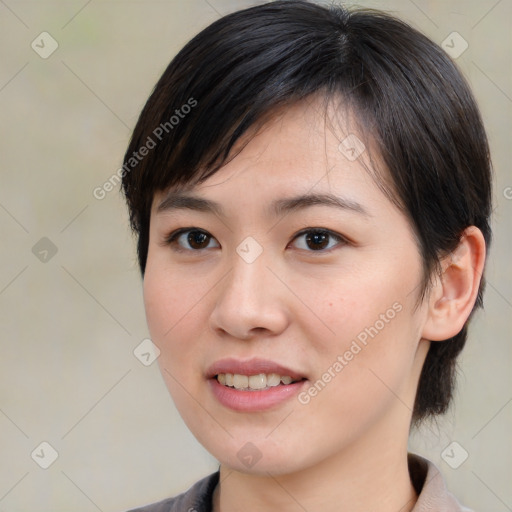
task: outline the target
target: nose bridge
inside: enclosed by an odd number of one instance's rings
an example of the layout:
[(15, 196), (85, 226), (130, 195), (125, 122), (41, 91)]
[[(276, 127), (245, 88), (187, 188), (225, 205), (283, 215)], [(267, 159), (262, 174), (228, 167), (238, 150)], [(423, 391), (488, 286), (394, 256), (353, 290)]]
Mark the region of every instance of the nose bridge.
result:
[(231, 271), (224, 290), (225, 299), (232, 300), (241, 307), (254, 306), (269, 292), (268, 287), (263, 286), (268, 278), (267, 259), (262, 250), (257, 253), (251, 245), (246, 243), (242, 243), (237, 247), (236, 251), (230, 258)]
[(272, 284), (268, 281), (275, 278), (267, 267), (269, 263), (269, 256), (258, 243), (259, 249), (252, 240), (246, 240), (239, 245), (229, 259), (231, 270), (223, 281), (211, 318), (212, 326), (217, 329), (221, 329), (239, 338), (246, 338), (251, 336), (251, 330), (262, 328), (275, 333), (284, 328), (286, 323), (286, 313), (276, 283)]

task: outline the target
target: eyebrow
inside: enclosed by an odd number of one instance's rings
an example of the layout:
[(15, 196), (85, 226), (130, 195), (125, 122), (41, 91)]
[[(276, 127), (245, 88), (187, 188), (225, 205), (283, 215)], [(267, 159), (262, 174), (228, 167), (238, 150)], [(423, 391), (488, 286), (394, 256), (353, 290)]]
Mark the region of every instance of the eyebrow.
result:
[[(275, 216), (278, 216), (310, 207), (319, 205), (333, 207), (354, 212), (367, 217), (371, 216), (363, 207), (362, 205), (352, 200), (330, 194), (305, 194), (297, 196), (276, 200), (271, 203), (269, 212)], [(158, 206), (157, 211), (159, 213), (167, 212), (175, 210), (189, 210), (212, 213), (220, 217), (226, 217), (222, 206), (218, 203), (211, 200), (188, 194), (176, 192), (169, 192)]]

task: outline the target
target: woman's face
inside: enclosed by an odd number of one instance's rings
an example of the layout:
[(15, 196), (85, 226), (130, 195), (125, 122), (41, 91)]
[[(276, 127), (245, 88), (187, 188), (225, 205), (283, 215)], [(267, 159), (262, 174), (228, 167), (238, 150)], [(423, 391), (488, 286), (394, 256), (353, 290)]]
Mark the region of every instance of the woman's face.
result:
[(145, 307), (152, 340), (160, 350), (159, 365), (178, 410), (194, 435), (223, 465), (246, 472), (282, 474), (304, 469), (326, 460), (384, 446), (391, 448), (395, 440), (405, 444), (417, 383), (429, 342), (419, 340), (426, 317), (426, 305), (415, 308), (422, 276), (421, 258), (408, 220), (381, 191), (362, 164), (369, 161), (354, 135), (326, 129), (325, 117), (316, 102), (301, 103), (289, 108), (254, 137), (237, 157), (202, 184), (181, 193), (198, 199), (188, 200), (169, 193), (155, 195), (151, 216), (149, 249), (144, 282)]

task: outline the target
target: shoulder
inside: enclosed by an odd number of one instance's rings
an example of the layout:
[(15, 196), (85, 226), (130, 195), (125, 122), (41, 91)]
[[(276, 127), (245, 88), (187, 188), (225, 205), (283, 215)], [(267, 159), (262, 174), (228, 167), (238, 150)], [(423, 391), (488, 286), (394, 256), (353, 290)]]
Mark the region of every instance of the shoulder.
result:
[(434, 510), (437, 512), (473, 512), (472, 510), (461, 505), (453, 495), (448, 490), (441, 473), (435, 464), (428, 460), (415, 454), (409, 453), (408, 457), (409, 471), (412, 482), (418, 495), (418, 499), (412, 512), (430, 512)]
[(197, 482), (185, 492), (177, 496), (165, 499), (161, 501), (135, 509), (131, 510), (127, 512), (211, 512), (212, 495), (219, 479), (219, 471), (210, 475)]

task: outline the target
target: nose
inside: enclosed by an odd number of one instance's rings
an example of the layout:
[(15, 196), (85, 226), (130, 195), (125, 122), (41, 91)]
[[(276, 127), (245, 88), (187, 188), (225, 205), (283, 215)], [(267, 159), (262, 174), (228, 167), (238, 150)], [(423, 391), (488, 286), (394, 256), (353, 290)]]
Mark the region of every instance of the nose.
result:
[(268, 336), (277, 335), (285, 330), (289, 322), (288, 310), (286, 306), (286, 288), (269, 268), (273, 266), (265, 255), (265, 250), (255, 261), (248, 263), (235, 252), (230, 261), (231, 270), (217, 287), (217, 300), (210, 316), (210, 325), (213, 331), (223, 336), (229, 336), (243, 340), (248, 340), (258, 336)]

